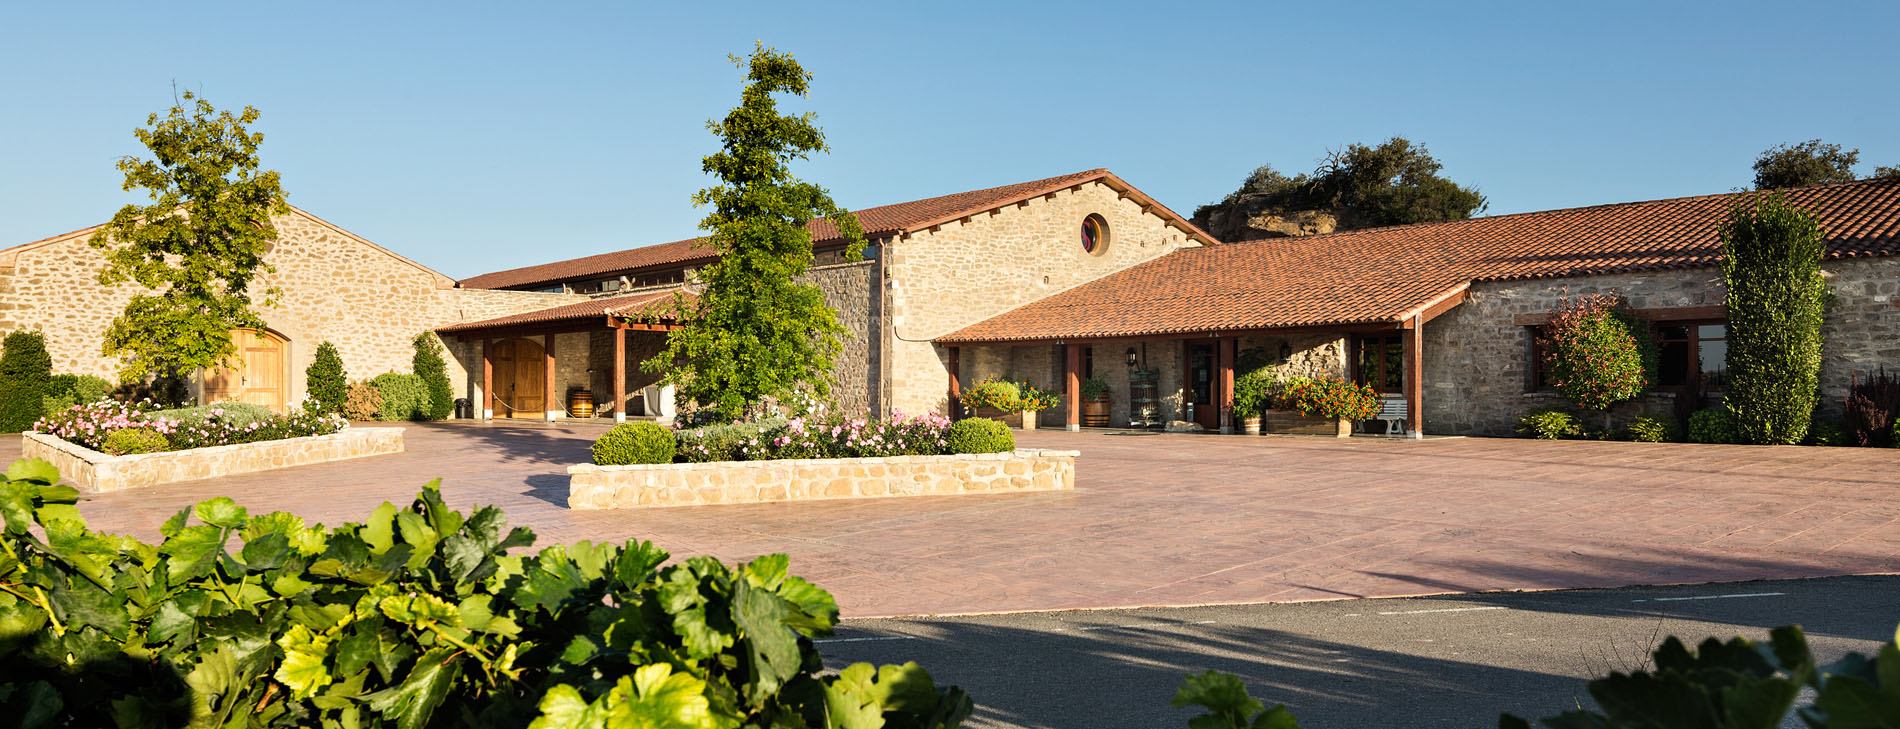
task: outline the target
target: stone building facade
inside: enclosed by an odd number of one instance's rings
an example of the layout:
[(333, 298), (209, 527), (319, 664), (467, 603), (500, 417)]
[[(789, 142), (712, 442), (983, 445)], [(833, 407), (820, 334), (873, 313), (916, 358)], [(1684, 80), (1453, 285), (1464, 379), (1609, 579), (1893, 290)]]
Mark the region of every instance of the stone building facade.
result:
[[(271, 333), (284, 340), (283, 403), (297, 403), (306, 393), (306, 372), (321, 341), (336, 344), (351, 379), (364, 379), (386, 372), (411, 372), (414, 336), (448, 323), (536, 309), (580, 297), (561, 294), (459, 289), (454, 280), (297, 208), (289, 214), (272, 218), (279, 235), (263, 259), (276, 270), (258, 276), (253, 290), (277, 289), (276, 304), (255, 309)], [(88, 243), (94, 227), (0, 250), (0, 333), (31, 329), (44, 333), (55, 373), (90, 374), (117, 381), (117, 363), (101, 355), (105, 329), (139, 290), (135, 284), (102, 286), (97, 278), (104, 265), (103, 253)], [(466, 383), (467, 358), (450, 357), (451, 382)]]

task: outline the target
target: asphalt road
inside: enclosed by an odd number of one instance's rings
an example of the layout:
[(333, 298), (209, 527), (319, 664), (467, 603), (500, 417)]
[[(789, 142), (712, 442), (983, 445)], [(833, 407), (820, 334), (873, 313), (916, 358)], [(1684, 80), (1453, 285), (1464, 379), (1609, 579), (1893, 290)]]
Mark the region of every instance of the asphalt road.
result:
[(1026, 613), (964, 617), (846, 620), (838, 634), (818, 645), (831, 669), (866, 660), (878, 664), (917, 660), (942, 684), (958, 684), (973, 693), (979, 709), (970, 726), (1079, 729), (1183, 727), (1194, 712), (1167, 705), (1184, 675), (1214, 669), (1241, 675), (1255, 698), (1287, 704), (1306, 729), (1362, 727), (1492, 727), (1500, 710), (1536, 719), (1590, 703), (1583, 682), (1608, 671), (1644, 669), (1650, 649), (1671, 633), (1693, 644), (1706, 637), (1766, 639), (1769, 628), (1801, 623), (1821, 661), (1830, 661), (1849, 651), (1870, 652), (1892, 637), (1900, 616), (1900, 575), (1679, 586), (1182, 608)]

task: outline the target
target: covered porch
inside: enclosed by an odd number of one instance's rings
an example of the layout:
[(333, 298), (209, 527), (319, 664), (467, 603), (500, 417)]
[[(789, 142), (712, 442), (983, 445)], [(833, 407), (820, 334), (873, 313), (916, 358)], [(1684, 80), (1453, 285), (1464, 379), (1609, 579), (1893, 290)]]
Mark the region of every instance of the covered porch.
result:
[[(1369, 321), (1200, 329), (1145, 333), (1140, 325), (1128, 326), (1120, 337), (1085, 324), (1068, 333), (1056, 329), (1064, 317), (1049, 317), (1032, 304), (935, 340), (946, 364), (950, 413), (961, 414), (961, 390), (986, 378), (1008, 377), (1060, 392), (1061, 405), (1040, 414), (1038, 426), (1079, 430), (1084, 427), (1158, 428), (1179, 422), (1193, 423), (1210, 432), (1238, 433), (1245, 414), (1235, 412), (1235, 378), (1249, 368), (1265, 368), (1278, 377), (1330, 377), (1370, 386), (1379, 392), (1386, 410), (1379, 420), (1392, 422), (1406, 438), (1422, 438), (1426, 432), (1423, 334), (1428, 322), (1465, 301), (1466, 286), (1461, 285), (1389, 317)], [(1093, 377), (1109, 387), (1107, 414), (1084, 415), (1083, 382)], [(1269, 302), (1256, 300), (1254, 321), (1273, 319)], [(1385, 422), (1363, 421), (1368, 432), (1386, 433)]]
[(475, 418), (488, 419), (624, 421), (673, 416), (673, 387), (659, 383), (660, 375), (642, 370), (641, 364), (664, 349), (667, 332), (680, 327), (674, 304), (678, 291), (668, 290), (597, 299), (530, 312), (443, 327), (436, 331), (470, 360), (468, 392)]

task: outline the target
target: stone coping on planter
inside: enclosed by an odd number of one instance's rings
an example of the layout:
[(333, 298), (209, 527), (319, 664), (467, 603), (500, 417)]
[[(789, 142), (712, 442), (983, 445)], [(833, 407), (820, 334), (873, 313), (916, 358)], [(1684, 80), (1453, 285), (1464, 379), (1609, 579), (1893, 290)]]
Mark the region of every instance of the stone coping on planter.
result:
[(58, 469), (63, 481), (91, 493), (106, 492), (372, 456), (404, 452), (403, 427), (353, 427), (331, 434), (144, 454), (113, 456), (40, 432), (23, 433), (22, 457), (45, 459)]
[(612, 466), (570, 465), (569, 508), (581, 510), (982, 493), (1070, 490), (1074, 489), (1074, 462), (1079, 450), (1019, 449), (1008, 453), (827, 459), (798, 459)]

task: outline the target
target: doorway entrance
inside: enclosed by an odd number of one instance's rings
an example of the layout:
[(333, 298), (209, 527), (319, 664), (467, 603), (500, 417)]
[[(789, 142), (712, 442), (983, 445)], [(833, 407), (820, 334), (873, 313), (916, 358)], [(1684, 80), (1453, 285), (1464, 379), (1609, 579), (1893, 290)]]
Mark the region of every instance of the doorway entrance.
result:
[(546, 411), (544, 349), (539, 343), (526, 339), (514, 338), (495, 341), (491, 344), (490, 355), (493, 390), (490, 408), (497, 418), (543, 419)]
[(1220, 428), (1220, 408), (1213, 403), (1213, 386), (1216, 363), (1215, 345), (1211, 343), (1189, 343), (1187, 347), (1187, 401), (1193, 405), (1193, 420), (1206, 429), (1216, 431)]
[(236, 352), (226, 367), (206, 370), (203, 375), (203, 399), (205, 403), (240, 402), (263, 406), (279, 414), (284, 413), (288, 402), (287, 371), (287, 340), (273, 332), (245, 329), (231, 331), (231, 336)]

